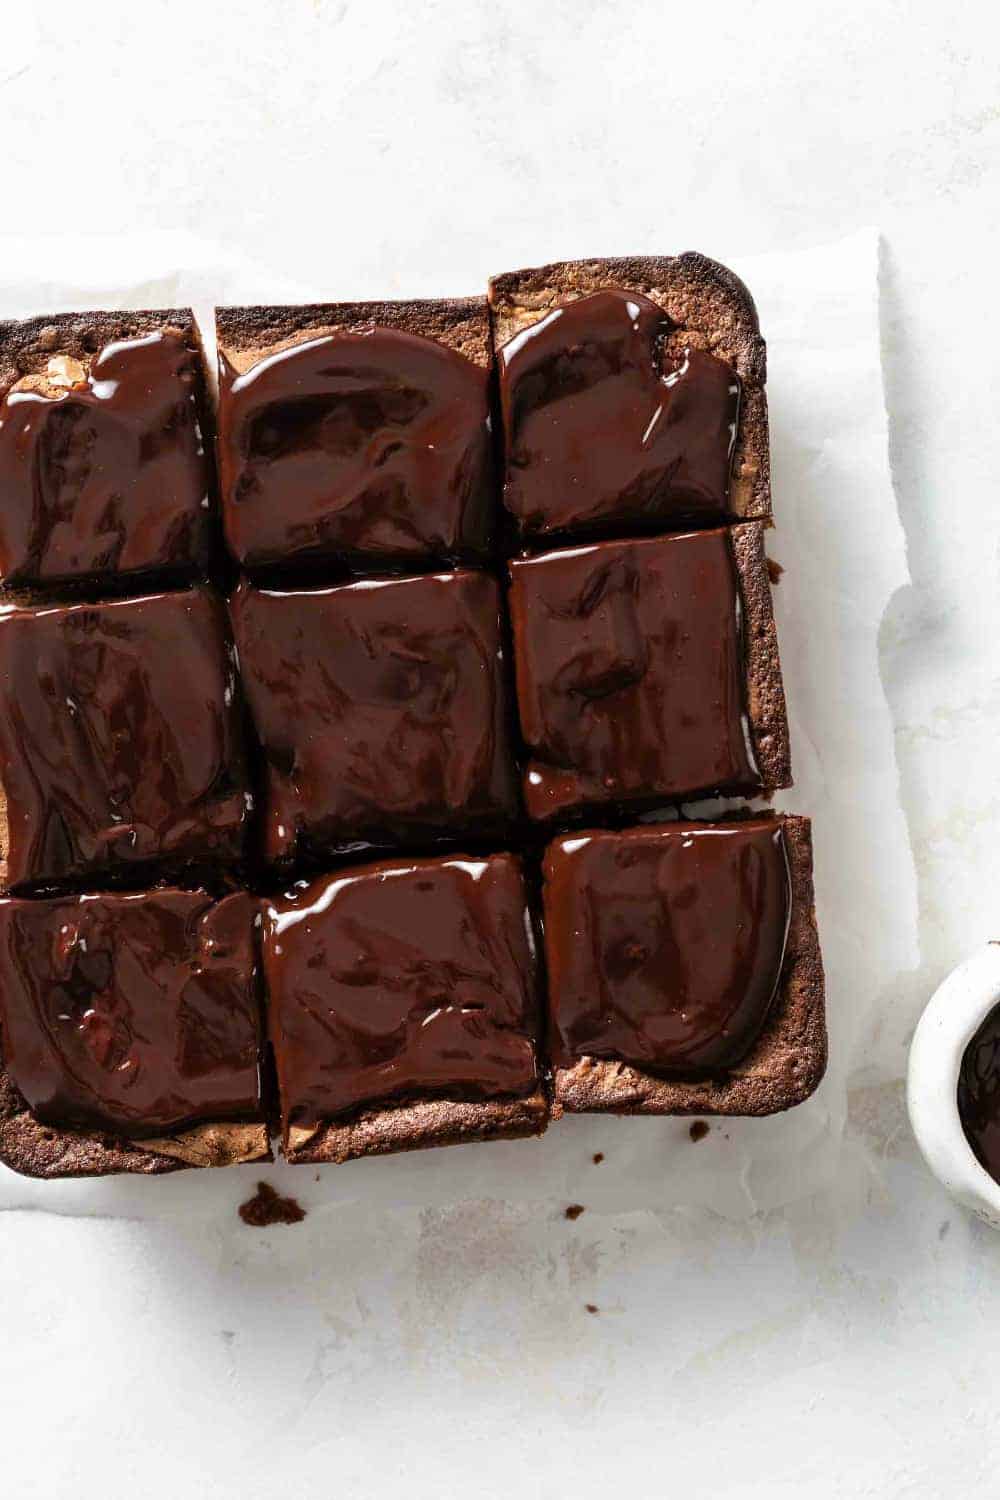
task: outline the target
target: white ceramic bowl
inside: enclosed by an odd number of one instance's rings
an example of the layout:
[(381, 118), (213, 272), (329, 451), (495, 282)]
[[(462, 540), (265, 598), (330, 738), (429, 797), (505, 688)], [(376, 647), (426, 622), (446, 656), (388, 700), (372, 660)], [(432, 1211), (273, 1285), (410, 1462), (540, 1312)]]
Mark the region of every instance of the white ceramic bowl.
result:
[(966, 1046), (994, 1006), (1000, 1003), (1000, 943), (990, 943), (952, 971), (933, 995), (916, 1028), (909, 1055), (907, 1089), (908, 1110), (914, 1134), (929, 1167), (952, 1196), (993, 1227), (1000, 1228), (1000, 1186), (979, 1164), (964, 1134), (958, 1111), (957, 1094), (959, 1071)]

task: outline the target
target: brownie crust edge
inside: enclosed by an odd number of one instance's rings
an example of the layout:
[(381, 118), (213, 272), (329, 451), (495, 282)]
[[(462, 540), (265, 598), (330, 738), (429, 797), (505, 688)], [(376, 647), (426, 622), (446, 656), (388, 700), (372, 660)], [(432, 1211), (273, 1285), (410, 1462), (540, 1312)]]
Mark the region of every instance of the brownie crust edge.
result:
[(483, 368), (489, 368), (492, 355), (488, 307), (484, 295), (480, 297), (337, 303), (326, 304), (221, 306), (216, 308), (216, 324), (219, 350), (229, 357), (250, 354), (256, 359), (309, 338), (333, 332), (359, 332), (374, 325), (437, 341)]
[(747, 694), (747, 708), (756, 759), (765, 793), (793, 785), (788, 719), (764, 537), (766, 524), (759, 521), (734, 525), (728, 532), (742, 601), (745, 675)]
[(291, 1130), (282, 1150), (286, 1160), (294, 1164), (341, 1164), (355, 1158), (472, 1142), (533, 1137), (543, 1134), (550, 1120), (548, 1100), (543, 1090), (539, 1089), (526, 1097), (472, 1102), (442, 1099), (409, 1102), (383, 1108), (364, 1109), (347, 1120), (326, 1122), (314, 1130)]
[(201, 355), (201, 342), (190, 307), (128, 311), (93, 311), (43, 315), (21, 320), (0, 320), (0, 396), (24, 376), (44, 374), (52, 356), (67, 355), (87, 366), (102, 347), (114, 341), (138, 337), (168, 328), (176, 329), (184, 335), (189, 345)]
[(171, 1135), (134, 1142), (109, 1132), (77, 1131), (39, 1122), (0, 1063), (0, 1161), (22, 1176), (47, 1179), (93, 1177), (121, 1174), (157, 1175), (189, 1168), (224, 1166), (273, 1160), (266, 1124), (225, 1122), (196, 1125)]

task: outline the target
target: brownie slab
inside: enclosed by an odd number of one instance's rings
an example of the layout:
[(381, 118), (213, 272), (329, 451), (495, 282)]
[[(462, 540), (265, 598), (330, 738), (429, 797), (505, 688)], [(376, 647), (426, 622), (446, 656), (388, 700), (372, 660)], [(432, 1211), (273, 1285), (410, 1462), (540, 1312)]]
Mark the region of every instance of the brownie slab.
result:
[(769, 517), (771, 508), (765, 348), (751, 294), (731, 270), (690, 251), (674, 257), (641, 257), (564, 262), (495, 276), (488, 286), (505, 428), (507, 506), (525, 535), (621, 534), (634, 529), (678, 529), (686, 524)]
[(157, 1172), (183, 1165), (214, 1165), (269, 1156), (261, 1100), (260, 1063), (262, 1031), (253, 931), (257, 916), (256, 902), (243, 892), (215, 900), (204, 892), (165, 888), (136, 894), (99, 893), (30, 900), (0, 899), (0, 1157), (17, 1171), (40, 1176), (90, 1175), (121, 1171)]
[(234, 556), (248, 571), (335, 564), (358, 567), (381, 563), (469, 560), (485, 555), (493, 525), (493, 486), (489, 398), (490, 337), (485, 297), (457, 300), (218, 309), (217, 326), (220, 355), (219, 462), (226, 535)]
[(810, 827), (807, 818), (766, 816), (714, 823), (680, 822), (562, 836), (549, 845), (544, 862), (544, 905), (555, 1110), (661, 1114), (766, 1114), (787, 1108), (811, 1094), (823, 1075), (826, 1059), (823, 974), (814, 915)]
[(387, 845), (452, 836), (470, 829), (481, 837), (504, 826), (517, 811), (516, 779), (508, 751), (508, 712), (500, 642), (500, 603), (497, 583), (485, 574), (462, 570), (447, 574), (372, 580), (321, 590), (275, 591), (242, 584), (232, 598), (231, 610), (242, 676), (265, 762), (264, 856), (279, 864), (350, 847)]
[(203, 355), (189, 308), (127, 313), (81, 313), (0, 324), (0, 578), (6, 586), (29, 587), (74, 581), (107, 584), (118, 578), (153, 572), (188, 578), (206, 569), (211, 545), (214, 491), (206, 439), (206, 404)]
[(754, 793), (790, 784), (787, 726), (760, 522), (743, 526), (581, 546), (511, 561), (510, 601), (521, 729), (529, 757), (523, 784), (529, 816), (546, 818), (594, 804), (645, 804), (719, 791)]
[(1, 873), (5, 888), (20, 891), (43, 886), (85, 882), (94, 876), (132, 880), (154, 864), (158, 872), (239, 862), (251, 806), (244, 755), (241, 704), (225, 606), (204, 587), (186, 591), (89, 604), (0, 609), (0, 779), (6, 804), (7, 836)]
[(463, 857), (384, 861), (322, 877), (264, 905), (263, 960), (269, 995), (269, 1026), (279, 1079), (285, 1154), (292, 1161), (343, 1161), (350, 1157), (474, 1139), (540, 1133), (548, 1119), (536, 1050), (539, 1019), (535, 947), (523, 875), (517, 857), (498, 853), (481, 859)]

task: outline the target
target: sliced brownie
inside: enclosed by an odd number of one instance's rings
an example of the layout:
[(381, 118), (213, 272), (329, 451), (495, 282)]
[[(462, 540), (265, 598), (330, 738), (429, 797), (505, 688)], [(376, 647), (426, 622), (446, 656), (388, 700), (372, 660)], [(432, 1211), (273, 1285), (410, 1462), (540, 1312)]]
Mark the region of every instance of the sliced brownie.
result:
[(0, 878), (5, 888), (20, 892), (47, 886), (92, 885), (95, 879), (136, 883), (171, 872), (239, 865), (251, 804), (244, 751), (242, 709), (225, 604), (204, 587), (190, 590), (95, 603), (5, 608), (0, 611), (0, 776), (6, 823)]
[(528, 756), (523, 788), (529, 816), (543, 820), (590, 806), (649, 806), (715, 792), (759, 793), (791, 784), (788, 733), (761, 522), (734, 527), (565, 548), (512, 561), (510, 601), (521, 730)]
[(48, 899), (0, 899), (0, 1159), (23, 1174), (46, 1177), (165, 1172), (182, 1165), (209, 1166), (270, 1158), (261, 1100), (261, 1020), (253, 933), (257, 904), (243, 892), (216, 900), (204, 892), (163, 888), (139, 893), (92, 893)]
[(454, 573), (364, 581), (321, 590), (264, 590), (242, 583), (230, 603), (242, 675), (264, 758), (264, 856), (282, 866), (300, 857), (317, 861), (330, 851), (429, 842), (469, 833), (483, 839), (502, 831), (518, 811), (516, 780), (508, 744), (508, 704), (501, 652), (500, 596), (497, 582), (487, 574), (463, 570)]
[(494, 505), (489, 397), (490, 335), (485, 297), (452, 300), (217, 309), (220, 370), (219, 463), (226, 534), (233, 554), (247, 571), (355, 568), (399, 563), (411, 566), (483, 557), (493, 528)]
[(767, 1114), (793, 1106), (813, 1092), (827, 1064), (823, 973), (814, 912), (810, 824), (804, 817), (769, 816), (719, 822), (678, 822), (564, 835), (549, 845), (544, 862), (544, 898), (550, 1035), (555, 1110), (658, 1114)]
[(770, 516), (770, 470), (765, 392), (766, 358), (754, 304), (744, 284), (724, 267), (699, 254), (565, 262), (493, 277), (489, 289), (503, 421), (505, 504), (524, 538), (565, 538), (669, 529)]
[(0, 581), (20, 589), (69, 584), (114, 587), (148, 574), (187, 580), (207, 567), (214, 533), (214, 481), (210, 458), (203, 353), (189, 308), (126, 313), (90, 312), (0, 323)]
[(280, 1086), (285, 1155), (294, 1162), (344, 1161), (352, 1157), (483, 1139), (540, 1134), (549, 1115), (536, 1048), (539, 1020), (535, 944), (519, 859), (498, 853), (484, 858), (458, 857), (379, 862), (322, 877), (264, 905), (263, 962), (269, 993), (269, 1024)]

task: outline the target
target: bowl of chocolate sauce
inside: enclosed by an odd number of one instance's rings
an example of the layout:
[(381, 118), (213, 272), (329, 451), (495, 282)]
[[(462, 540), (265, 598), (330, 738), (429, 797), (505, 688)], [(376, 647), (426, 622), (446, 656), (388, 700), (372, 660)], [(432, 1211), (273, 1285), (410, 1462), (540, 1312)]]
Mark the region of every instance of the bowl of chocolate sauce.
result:
[(916, 1139), (930, 1168), (953, 1197), (995, 1228), (1000, 1228), (1000, 942), (991, 942), (951, 972), (933, 995), (916, 1028), (909, 1056), (907, 1088), (908, 1111)]

